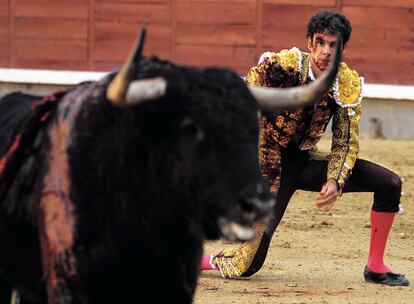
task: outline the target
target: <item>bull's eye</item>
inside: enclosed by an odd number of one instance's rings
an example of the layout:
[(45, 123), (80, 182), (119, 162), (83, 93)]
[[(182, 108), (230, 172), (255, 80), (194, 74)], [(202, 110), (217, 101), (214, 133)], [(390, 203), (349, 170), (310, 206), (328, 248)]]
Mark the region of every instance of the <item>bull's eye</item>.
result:
[(204, 133), (203, 132), (194, 122), (191, 118), (187, 117), (185, 117), (180, 124), (180, 128), (183, 135), (189, 136), (193, 138), (198, 141), (202, 141), (204, 137)]

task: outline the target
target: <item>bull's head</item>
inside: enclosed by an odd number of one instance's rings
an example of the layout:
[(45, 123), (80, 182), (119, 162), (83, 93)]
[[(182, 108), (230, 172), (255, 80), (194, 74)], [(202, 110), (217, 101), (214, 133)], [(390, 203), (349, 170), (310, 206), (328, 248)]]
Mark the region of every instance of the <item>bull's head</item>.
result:
[[(336, 54), (327, 72), (311, 84), (305, 87), (282, 89), (256, 87), (242, 88), (240, 96), (250, 102), (248, 110), (238, 117), (229, 120), (226, 125), (235, 124), (244, 128), (242, 132), (235, 132), (237, 139), (237, 148), (227, 151), (225, 156), (217, 155), (215, 161), (223, 176), (223, 180), (214, 181), (214, 187), (228, 187), (227, 192), (237, 192), (236, 196), (220, 199), (239, 200), (235, 203), (224, 206), (217, 204), (209, 209), (214, 209), (213, 216), (208, 219), (214, 219), (207, 226), (219, 227), (219, 233), (230, 239), (237, 240), (246, 240), (254, 237), (254, 231), (251, 227), (253, 223), (269, 214), (273, 209), (275, 201), (261, 175), (258, 163), (258, 151), (257, 147), (259, 132), (256, 108), (265, 111), (270, 112), (299, 106), (317, 101), (327, 93), (337, 73), (341, 56), (342, 44), (338, 43), (336, 49)], [(115, 107), (124, 107), (162, 98), (167, 93), (168, 81), (161, 77), (136, 80), (136, 73), (142, 53), (145, 30), (143, 31), (128, 59), (116, 76), (109, 85), (107, 91), (107, 98)], [(196, 140), (201, 141), (204, 135), (198, 132), (193, 120), (183, 120), (181, 127), (191, 130)], [(217, 229), (213, 228), (209, 236), (216, 237)], [(228, 89), (230, 98), (237, 99), (237, 94), (230, 95), (232, 89)], [(229, 187), (225, 182), (229, 180), (235, 180)], [(232, 104), (239, 107), (244, 104), (235, 102)], [(238, 156), (237, 161), (233, 160), (232, 154)], [(249, 121), (250, 125), (243, 125), (243, 121)], [(212, 91), (211, 99), (217, 98)], [(257, 105), (252, 105), (256, 99)], [(215, 145), (214, 141), (210, 146)], [(197, 94), (194, 98), (199, 98)], [(208, 167), (204, 167), (207, 172)], [(216, 194), (214, 199), (218, 199)], [(223, 132), (227, 131), (223, 128)]]

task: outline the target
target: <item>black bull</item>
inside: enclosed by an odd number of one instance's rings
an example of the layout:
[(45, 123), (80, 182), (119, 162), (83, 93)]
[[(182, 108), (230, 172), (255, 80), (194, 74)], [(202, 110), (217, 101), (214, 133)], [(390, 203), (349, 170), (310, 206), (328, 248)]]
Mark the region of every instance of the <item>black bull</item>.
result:
[(138, 302), (146, 295), (155, 303), (167, 302), (191, 303), (196, 287), (204, 240), (223, 236), (237, 240), (251, 237), (251, 225), (272, 210), (274, 202), (258, 166), (258, 103), (239, 76), (226, 69), (191, 69), (155, 59), (140, 59), (127, 78), (140, 79), (161, 76), (167, 84), (165, 92), (150, 102), (120, 106), (108, 98), (114, 74), (110, 74), (99, 81), (83, 83), (66, 92), (42, 99), (22, 94), (10, 94), (0, 101), (0, 257), (1, 289), (4, 302), (11, 288), (17, 289), (24, 303), (105, 303)]

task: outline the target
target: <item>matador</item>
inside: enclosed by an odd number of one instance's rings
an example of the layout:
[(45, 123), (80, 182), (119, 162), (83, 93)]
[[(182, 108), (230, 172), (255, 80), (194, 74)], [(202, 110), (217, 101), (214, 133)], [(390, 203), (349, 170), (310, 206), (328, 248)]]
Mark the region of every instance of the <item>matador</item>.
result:
[[(291, 110), (274, 113), (264, 112), (260, 113), (261, 133), (259, 148), (259, 159), (263, 175), (268, 179), (271, 189), (276, 195), (277, 201), (270, 227), (259, 224), (256, 228), (256, 238), (241, 244), (238, 248), (224, 250), (219, 253), (203, 256), (201, 270), (219, 270), (224, 277), (248, 277), (259, 271), (265, 260), (272, 236), (281, 220), (291, 197), (297, 189), (319, 192), (315, 202), (317, 208), (326, 211), (331, 210), (338, 196), (346, 192), (373, 192), (373, 202), (371, 210), (371, 233), (369, 255), (363, 274), (365, 281), (394, 286), (406, 286), (410, 283), (405, 276), (394, 272), (384, 264), (383, 257), (388, 237), (395, 215), (399, 211), (403, 179), (391, 170), (375, 163), (358, 158), (359, 146), (359, 125), (364, 82), (361, 76), (342, 62), (332, 88), (324, 98), (311, 105)], [(328, 66), (337, 38), (340, 34), (345, 48), (350, 36), (352, 28), (348, 19), (341, 13), (329, 11), (323, 11), (313, 16), (308, 23), (307, 34), (308, 53), (302, 52), (297, 48), (275, 52), (265, 52), (260, 58), (258, 64), (251, 69), (246, 78), (247, 84), (252, 86), (285, 87), (305, 85), (319, 76)], [(323, 153), (318, 150), (316, 145), (324, 133), (332, 118), (332, 143), (330, 153)]]

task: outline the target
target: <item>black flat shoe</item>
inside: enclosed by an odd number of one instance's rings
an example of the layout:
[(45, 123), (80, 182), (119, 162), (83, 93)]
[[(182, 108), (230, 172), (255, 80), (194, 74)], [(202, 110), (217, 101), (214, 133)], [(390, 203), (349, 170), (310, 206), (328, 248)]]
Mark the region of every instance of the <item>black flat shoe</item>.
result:
[(373, 272), (366, 267), (365, 266), (364, 273), (364, 277), (366, 282), (376, 283), (391, 286), (409, 286), (410, 282), (408, 280), (405, 276), (406, 275), (397, 274), (389, 272), (385, 273), (379, 273)]

